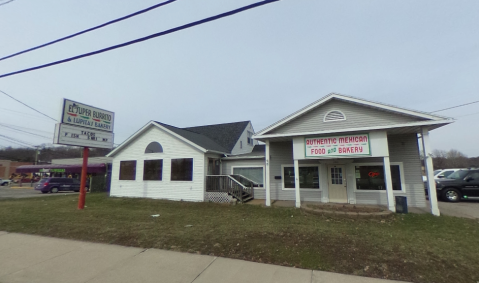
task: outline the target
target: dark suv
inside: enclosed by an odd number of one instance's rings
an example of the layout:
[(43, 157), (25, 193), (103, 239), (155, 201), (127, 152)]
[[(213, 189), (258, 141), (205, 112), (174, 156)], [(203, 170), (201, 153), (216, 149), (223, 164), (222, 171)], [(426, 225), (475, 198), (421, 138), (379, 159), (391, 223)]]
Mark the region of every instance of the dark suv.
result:
[(445, 179), (436, 180), (437, 196), (446, 201), (453, 202), (459, 202), (462, 198), (473, 197), (479, 197), (479, 169), (471, 169), (467, 170), (460, 170), (455, 172), (450, 175)]
[[(73, 191), (77, 192), (80, 191), (80, 181), (76, 179), (68, 178), (45, 178), (41, 179), (35, 187), (35, 190), (39, 190), (43, 193), (51, 192), (52, 193), (56, 193), (60, 191)], [(88, 185), (84, 187), (87, 192), (89, 190)]]

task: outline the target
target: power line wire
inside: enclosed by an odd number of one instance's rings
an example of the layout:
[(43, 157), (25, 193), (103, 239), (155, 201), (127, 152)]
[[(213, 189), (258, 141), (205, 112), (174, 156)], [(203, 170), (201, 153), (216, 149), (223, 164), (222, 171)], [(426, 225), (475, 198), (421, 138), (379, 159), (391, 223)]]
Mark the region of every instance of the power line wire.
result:
[(0, 6), (5, 5), (9, 3), (15, 1), (13, 0), (9, 0), (9, 1), (2, 3), (0, 3)]
[(57, 122), (57, 120), (47, 115), (32, 107), (28, 105), (13, 97), (5, 92), (1, 90), (0, 91), (1, 92), (14, 100), (31, 109), (38, 113), (42, 114), (42, 115), (47, 117)]
[(0, 125), (4, 125), (11, 126), (18, 128), (25, 129), (27, 130), (40, 132), (45, 133), (50, 135), (54, 135), (53, 132), (50, 132), (36, 129), (24, 127), (11, 124), (7, 123), (0, 123)]
[(128, 15), (105, 23), (76, 33), (41, 45), (21, 51), (1, 58), (0, 57), (0, 61), (20, 55), (38, 49), (57, 43), (66, 40), (94, 30), (102, 28), (107, 26), (127, 19), (147, 12), (160, 7), (171, 3), (177, 0), (168, 0), (170, 1), (163, 2), (144, 9)]
[(20, 130), (21, 129), (16, 129), (12, 127), (0, 124), (0, 127), (4, 127), (7, 128), (20, 132), (25, 133), (36, 136), (48, 139), (52, 139), (52, 137), (48, 137), (40, 135), (26, 131)]
[[(18, 113), (23, 115), (27, 115), (33, 117), (37, 119), (41, 119), (47, 121), (46, 118), (38, 116), (38, 115), (31, 114), (23, 112), (12, 110), (11, 110), (7, 108), (1, 108), (0, 106), (0, 110), (2, 110), (0, 113), (4, 113), (3, 111), (7, 111), (15, 113)], [(47, 120), (51, 122), (51, 120), (49, 119)]]
[(3, 135), (0, 135), (0, 139), (2, 139), (8, 142), (12, 143), (25, 147), (35, 147), (31, 145), (29, 145), (26, 143), (19, 141), (18, 142), (13, 139)]
[(464, 104), (451, 107), (443, 109), (430, 112), (428, 113), (433, 113), (447, 110), (460, 107), (465, 106), (476, 103), (479, 103), (479, 101), (476, 101), (472, 102)]
[(22, 73), (44, 68), (60, 64), (90, 56), (102, 53), (134, 44), (172, 33), (199, 25), (209, 22), (217, 20), (221, 18), (226, 17), (251, 9), (268, 4), (279, 1), (281, 0), (266, 0), (249, 5), (227, 12), (214, 16), (210, 17), (174, 28), (130, 41), (120, 44), (112, 46), (106, 48), (72, 57), (65, 59), (42, 65), (13, 72), (1, 75), (0, 74), (0, 78), (2, 78)]
[(32, 147), (34, 147), (36, 146), (27, 142), (25, 142), (21, 140), (13, 138), (8, 136), (2, 135), (0, 133), (0, 137), (6, 138), (15, 142), (17, 142), (25, 144)]

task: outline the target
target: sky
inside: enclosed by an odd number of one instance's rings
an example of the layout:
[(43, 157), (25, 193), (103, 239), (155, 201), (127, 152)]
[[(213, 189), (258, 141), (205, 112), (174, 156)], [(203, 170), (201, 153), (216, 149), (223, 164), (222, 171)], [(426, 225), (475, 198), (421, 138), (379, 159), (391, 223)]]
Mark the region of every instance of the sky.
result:
[[(407, 0), (283, 0), (223, 19), (109, 52), (56, 66), (0, 79), (0, 90), (59, 120), (62, 99), (67, 98), (115, 112), (115, 143), (120, 143), (151, 120), (182, 127), (250, 120), (258, 131), (310, 103), (332, 92), (339, 93), (416, 110), (428, 112), (479, 100), (479, 1)], [(0, 57), (56, 39), (154, 5), (163, 1), (77, 0), (17, 0), (0, 6)], [(40, 65), (128, 41), (254, 3), (249, 0), (178, 0), (171, 4), (111, 26), (26, 54), (0, 62), (0, 74)], [(41, 115), (0, 93), (0, 134), (34, 145), (52, 142), (55, 122)], [(448, 150), (454, 148), (471, 157), (479, 155), (478, 139), (479, 103), (436, 113), (458, 119), (454, 123), (431, 132), (431, 144), (434, 149)], [(9, 129), (5, 125), (44, 136), (40, 137)], [(17, 146), (1, 136), (0, 146)]]

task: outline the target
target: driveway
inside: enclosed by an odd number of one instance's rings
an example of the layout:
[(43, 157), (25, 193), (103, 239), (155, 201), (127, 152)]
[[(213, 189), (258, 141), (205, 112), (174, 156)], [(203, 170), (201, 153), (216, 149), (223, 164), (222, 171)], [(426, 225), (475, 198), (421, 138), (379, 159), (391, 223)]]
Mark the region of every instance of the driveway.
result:
[(67, 194), (77, 194), (79, 193), (71, 192), (62, 192), (55, 194), (50, 193), (44, 194), (43, 194), (39, 191), (37, 191), (30, 187), (21, 188), (17, 188), (13, 189), (7, 186), (0, 186), (0, 199), (11, 198), (20, 198), (41, 197), (47, 197), (56, 195)]
[(460, 202), (456, 203), (452, 203), (439, 201), (439, 207), (441, 214), (452, 216), (468, 218), (475, 218), (479, 219), (479, 198), (464, 200)]
[[(454, 203), (441, 201), (438, 201), (438, 204), (441, 215), (445, 215), (459, 217), (475, 219), (479, 219), (479, 198), (470, 198), (467, 200), (461, 200), (461, 202)], [(410, 207), (409, 211), (413, 213), (430, 213), (430, 205), (428, 199), (426, 202), (426, 207), (420, 208)]]

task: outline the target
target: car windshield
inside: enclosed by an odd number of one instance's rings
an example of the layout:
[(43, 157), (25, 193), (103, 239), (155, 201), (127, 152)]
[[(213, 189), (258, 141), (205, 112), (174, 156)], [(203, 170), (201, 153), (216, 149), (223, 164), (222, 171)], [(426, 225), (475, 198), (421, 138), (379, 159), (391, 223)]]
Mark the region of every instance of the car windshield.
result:
[(38, 182), (40, 183), (44, 183), (48, 181), (48, 179), (46, 178), (42, 179)]
[(457, 171), (453, 173), (446, 178), (450, 179), (462, 179), (467, 175), (468, 171), (466, 170), (460, 170), (458, 171)]
[(432, 173), (435, 175), (436, 175), (442, 171), (443, 170), (436, 170)]

